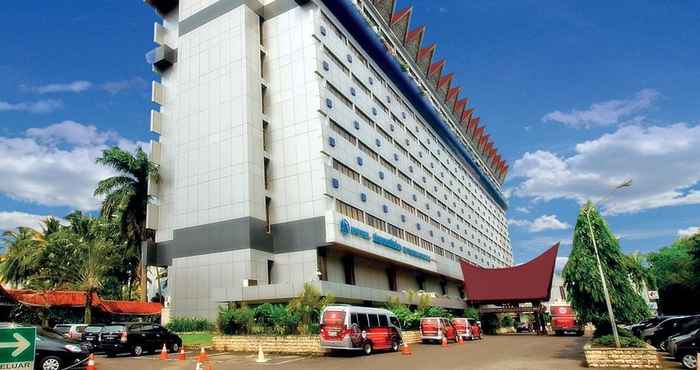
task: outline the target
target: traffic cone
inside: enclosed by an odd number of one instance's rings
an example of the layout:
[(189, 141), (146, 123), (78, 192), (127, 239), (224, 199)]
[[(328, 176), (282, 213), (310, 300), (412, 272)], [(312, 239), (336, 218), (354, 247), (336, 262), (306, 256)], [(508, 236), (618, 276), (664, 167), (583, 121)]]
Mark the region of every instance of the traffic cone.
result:
[(160, 359), (163, 360), (168, 360), (168, 351), (165, 343), (164, 343), (160, 353)]
[(195, 370), (203, 370), (203, 366), (201, 361), (197, 360)]
[(256, 361), (256, 363), (264, 363), (269, 361), (270, 360), (266, 358), (263, 352), (261, 345), (259, 343), (258, 350), (258, 355)]
[(464, 341), (461, 335), (459, 335), (458, 338), (458, 344), (464, 344)]
[(186, 360), (186, 357), (184, 345), (183, 345), (177, 357), (178, 360)]
[(213, 366), (210, 364), (208, 364), (206, 365), (204, 370), (213, 370)]
[(205, 362), (208, 360), (208, 356), (206, 352), (204, 347), (201, 347), (200, 353), (198, 356), (198, 360), (204, 363)]
[(442, 342), (441, 346), (447, 348), (448, 346), (448, 341), (446, 336), (443, 336), (442, 338)]
[(94, 354), (90, 354), (87, 364), (86, 370), (96, 370), (96, 367), (94, 359)]
[(403, 355), (411, 355), (412, 353), (409, 346), (407, 342), (404, 342), (403, 347), (402, 345), (401, 351)]

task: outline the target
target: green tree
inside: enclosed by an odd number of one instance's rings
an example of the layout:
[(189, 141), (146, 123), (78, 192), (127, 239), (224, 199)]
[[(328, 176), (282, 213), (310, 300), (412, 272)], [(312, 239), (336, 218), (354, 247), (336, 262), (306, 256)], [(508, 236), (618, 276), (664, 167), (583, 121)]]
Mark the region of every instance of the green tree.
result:
[(320, 292), (314, 286), (309, 283), (305, 283), (303, 291), (289, 302), (288, 307), (290, 313), (294, 315), (298, 315), (300, 319), (298, 331), (302, 334), (307, 334), (311, 333), (312, 324), (319, 322), (320, 313), (325, 306), (332, 304), (335, 300), (333, 295), (322, 296)]
[(700, 266), (700, 253), (700, 234), (685, 238), (680, 238), (670, 245), (662, 248), (656, 252), (648, 253), (647, 258), (651, 271), (655, 278), (659, 292), (659, 310), (664, 314), (685, 314), (694, 313), (700, 310)]
[(618, 241), (594, 206), (589, 202), (581, 208), (574, 231), (572, 252), (562, 273), (570, 302), (582, 321), (591, 322), (597, 327), (596, 335), (604, 335), (611, 331), (602, 285), (599, 274), (588, 222), (587, 211), (590, 218), (590, 227), (593, 231), (609, 292), (614, 313), (618, 322), (623, 323), (636, 322), (649, 315), (648, 309), (643, 299), (634, 289), (630, 280), (630, 272), (624, 255), (620, 249)]
[(39, 236), (36, 230), (26, 227), (19, 227), (18, 229), (5, 231), (2, 236), (2, 240), (5, 246), (5, 251), (4, 258), (0, 266), (0, 275), (3, 281), (7, 283), (26, 286), (28, 281), (37, 274), (40, 266), (41, 248), (37, 247), (36, 239), (44, 236)]
[(119, 173), (99, 182), (95, 191), (95, 196), (104, 196), (101, 210), (101, 214), (108, 219), (116, 219), (120, 227), (121, 233), (130, 248), (129, 258), (136, 268), (131, 278), (137, 277), (139, 282), (141, 300), (145, 301), (147, 297), (147, 279), (144, 262), (141, 258), (141, 242), (154, 238), (146, 227), (146, 208), (151, 199), (148, 193), (148, 182), (150, 178), (157, 182), (159, 178), (157, 165), (148, 159), (146, 153), (139, 147), (134, 154), (116, 147), (104, 151), (101, 157), (96, 160), (97, 163), (110, 167)]

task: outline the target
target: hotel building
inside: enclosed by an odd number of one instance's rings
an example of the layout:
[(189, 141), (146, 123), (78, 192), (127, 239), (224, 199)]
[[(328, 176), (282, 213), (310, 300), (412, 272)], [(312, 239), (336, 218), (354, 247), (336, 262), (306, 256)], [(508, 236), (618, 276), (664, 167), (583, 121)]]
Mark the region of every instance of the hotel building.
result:
[(390, 296), (406, 301), (411, 291), (432, 296), (432, 304), (448, 308), (465, 308), (460, 260), (486, 267), (510, 267), (513, 262), (505, 215), (507, 206), (501, 188), (507, 169), (461, 89), (453, 84), (453, 74), (444, 73), (446, 61), (433, 61), (436, 45), (422, 45), (426, 27), (409, 30), (412, 7), (397, 11), (393, 0), (145, 0), (164, 18), (154, 26), (156, 49), (148, 55), (159, 80), (152, 85), (151, 130), (160, 136), (151, 146), (151, 159), (160, 165), (161, 180), (148, 188), (156, 201), (148, 207), (147, 225), (156, 231), (156, 243), (147, 247), (148, 264), (168, 267), (171, 315), (214, 317), (218, 306), (228, 302), (286, 302), (310, 283), (324, 293), (332, 293), (339, 302), (381, 306)]

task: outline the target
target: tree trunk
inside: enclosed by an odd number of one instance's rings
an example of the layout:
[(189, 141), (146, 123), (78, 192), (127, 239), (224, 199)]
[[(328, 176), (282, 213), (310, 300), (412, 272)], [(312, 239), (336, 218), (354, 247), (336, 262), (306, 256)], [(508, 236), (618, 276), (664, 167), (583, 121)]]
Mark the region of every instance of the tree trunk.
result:
[(85, 307), (84, 314), (84, 324), (91, 324), (92, 320), (92, 291), (88, 290), (86, 293)]
[(143, 302), (147, 302), (147, 276), (145, 266), (145, 265), (142, 258), (139, 263), (138, 272), (140, 276), (139, 275), (140, 285), (140, 300)]

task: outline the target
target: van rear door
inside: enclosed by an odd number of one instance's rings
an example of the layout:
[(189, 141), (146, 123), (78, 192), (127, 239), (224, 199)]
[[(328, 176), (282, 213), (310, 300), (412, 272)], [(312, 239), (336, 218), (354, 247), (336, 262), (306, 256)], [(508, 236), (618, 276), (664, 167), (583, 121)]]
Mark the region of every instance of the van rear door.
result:
[(346, 312), (342, 310), (328, 310), (324, 312), (321, 324), (321, 334), (325, 340), (342, 340), (342, 332), (346, 329), (345, 322), (346, 316)]
[(421, 320), (420, 325), (420, 329), (423, 336), (437, 336), (439, 329), (439, 319), (435, 318), (425, 318)]

